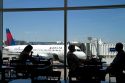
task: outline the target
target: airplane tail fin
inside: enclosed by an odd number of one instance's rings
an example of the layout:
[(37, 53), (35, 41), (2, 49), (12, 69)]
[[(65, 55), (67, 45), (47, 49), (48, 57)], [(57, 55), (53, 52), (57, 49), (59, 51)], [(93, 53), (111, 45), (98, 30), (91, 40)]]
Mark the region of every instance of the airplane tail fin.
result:
[(6, 37), (7, 39), (5, 43), (6, 43), (6, 45), (10, 46), (11, 45), (15, 45), (15, 42), (11, 33), (9, 29), (10, 28), (6, 28)]

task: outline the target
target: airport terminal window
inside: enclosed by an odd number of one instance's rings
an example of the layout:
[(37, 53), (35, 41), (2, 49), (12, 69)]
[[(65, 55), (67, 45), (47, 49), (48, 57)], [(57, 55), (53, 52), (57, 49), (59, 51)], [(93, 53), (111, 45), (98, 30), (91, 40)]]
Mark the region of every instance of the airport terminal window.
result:
[[(97, 54), (97, 42), (101, 42), (100, 38), (104, 39), (104, 43), (111, 42), (115, 43), (120, 41), (124, 43), (124, 31), (125, 31), (123, 27), (125, 26), (124, 24), (125, 16), (124, 18), (125, 10), (121, 8), (124, 8), (125, 8), (125, 5), (122, 3), (125, 1), (113, 1), (109, 2), (96, 0), (89, 2), (86, 0), (83, 3), (83, 0), (75, 1), (77, 0), (63, 0), (59, 1), (57, 0), (51, 1), (53, 0), (37, 1), (31, 0), (31, 2), (25, 1), (26, 0), (20, 1), (13, 0), (13, 1), (4, 0), (4, 6), (5, 10), (3, 12), (3, 26), (0, 27), (0, 29), (3, 29), (3, 40), (5, 40), (5, 35), (6, 37), (5, 31), (4, 31), (6, 27), (11, 29), (15, 38), (15, 39), (35, 42), (39, 41), (46, 42), (51, 41), (48, 43), (52, 42), (52, 43), (56, 41), (62, 41), (66, 43), (68, 41), (73, 42), (71, 43), (76, 43), (76, 41), (82, 43), (86, 43), (86, 48), (85, 52), (88, 52), (94, 50), (94, 55)], [(72, 8), (66, 8), (66, 11), (64, 11), (64, 1), (68, 1), (68, 7), (74, 7)], [(88, 42), (91, 42), (90, 47), (89, 45), (90, 50), (88, 50), (87, 45)], [(95, 39), (93, 40), (89, 40), (86, 38), (91, 37)], [(18, 9), (14, 10), (13, 8), (22, 8), (22, 10)], [(65, 41), (65, 37), (64, 34), (68, 34), (66, 36), (67, 41)], [(64, 73), (64, 79), (66, 78), (66, 73)], [(65, 32), (64, 28), (65, 28), (69, 31)], [(24, 10), (26, 9), (24, 8), (32, 8), (30, 9)], [(111, 9), (113, 8), (119, 8), (121, 9)], [(108, 53), (108, 56), (113, 53)], [(33, 5), (37, 3), (40, 3), (37, 5)], [(104, 48), (103, 50), (99, 51), (101, 52), (105, 50)], [(64, 68), (65, 72), (66, 71), (65, 66)], [(49, 8), (47, 7), (51, 8), (53, 9), (47, 9)], [(20, 35), (22, 34), (26, 36), (24, 36)], [(28, 7), (27, 3), (28, 4), (30, 5)], [(109, 6), (104, 6), (104, 5), (108, 5)], [(56, 7), (58, 8), (56, 10), (55, 6)], [(24, 31), (23, 27), (24, 28), (26, 29)], [(17, 32), (19, 33), (17, 35), (16, 31)], [(47, 50), (45, 49), (45, 51), (49, 51)], [(67, 15), (63, 15), (66, 14), (67, 12)], [(115, 31), (112, 30), (116, 29), (115, 30)], [(26, 42), (22, 43), (25, 44), (25, 43)], [(44, 8), (46, 9), (41, 9)], [(100, 10), (95, 10), (98, 9)], [(116, 34), (119, 33), (121, 34)], [(115, 39), (118, 38), (117, 40)], [(76, 50), (79, 51), (81, 50)]]

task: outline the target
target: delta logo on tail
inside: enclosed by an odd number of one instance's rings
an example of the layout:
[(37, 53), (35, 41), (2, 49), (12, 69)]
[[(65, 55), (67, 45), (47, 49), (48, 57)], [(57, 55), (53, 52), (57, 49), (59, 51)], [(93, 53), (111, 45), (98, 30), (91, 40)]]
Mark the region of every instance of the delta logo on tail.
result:
[(10, 28), (6, 28), (6, 37), (7, 39), (5, 43), (7, 46), (14, 45), (15, 45), (15, 42), (11, 33), (9, 29)]

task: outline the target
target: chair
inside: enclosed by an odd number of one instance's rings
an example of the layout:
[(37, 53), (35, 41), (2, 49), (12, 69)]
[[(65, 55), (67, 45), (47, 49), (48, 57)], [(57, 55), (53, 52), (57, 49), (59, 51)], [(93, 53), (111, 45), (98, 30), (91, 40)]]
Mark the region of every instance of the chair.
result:
[[(61, 75), (61, 71), (51, 71), (47, 72), (43, 72), (39, 73), (40, 72), (36, 72), (33, 74), (32, 72), (32, 83), (61, 83), (60, 80)], [(41, 76), (41, 78), (37, 78), (40, 76)]]
[[(10, 67), (14, 67), (16, 69), (12, 70), (11, 69), (11, 74), (10, 74), (12, 79), (16, 79), (18, 74), (18, 70), (23, 68), (17, 68), (20, 62), (20, 61), (16, 59), (12, 59), (11, 61), (10, 59)], [(22, 67), (23, 67), (23, 66), (22, 65)], [(15, 77), (14, 78), (14, 76), (15, 76)]]
[(18, 66), (17, 65), (20, 61), (16, 59), (12, 59), (11, 61), (10, 59), (10, 66), (14, 67)]
[[(99, 71), (98, 67), (91, 65), (93, 66), (89, 65), (86, 65), (88, 66), (84, 66), (79, 69), (79, 71), (72, 71), (70, 68), (69, 71), (69, 76), (68, 74), (69, 78), (69, 82), (72, 83), (76, 82), (77, 83), (81, 82), (86, 83), (94, 83), (92, 82), (96, 83), (94, 82), (99, 83), (100, 82)], [(71, 79), (73, 78), (77, 78), (75, 80)]]
[(15, 69), (11, 71), (11, 76), (16, 76), (11, 78), (15, 79), (20, 78), (27, 78), (27, 65), (23, 64), (21, 64), (21, 61), (17, 59), (12, 59), (14, 60), (10, 60), (10, 67), (14, 67)]
[(17, 78), (20, 78), (18, 79), (22, 78), (23, 79), (30, 78), (32, 67), (31, 65), (22, 64), (18, 64), (16, 67), (16, 72)]
[[(2, 66), (9, 66), (9, 57), (3, 57), (2, 60)], [(10, 70), (9, 69), (4, 72), (6, 73), (9, 78), (10, 74)]]
[(4, 66), (8, 66), (9, 64), (9, 57), (4, 57), (2, 58), (3, 64)]
[(12, 57), (11, 59), (13, 60), (17, 60), (17, 57)]
[(111, 83), (111, 79), (113, 76), (116, 80), (116, 76), (111, 73), (109, 73), (109, 83)]

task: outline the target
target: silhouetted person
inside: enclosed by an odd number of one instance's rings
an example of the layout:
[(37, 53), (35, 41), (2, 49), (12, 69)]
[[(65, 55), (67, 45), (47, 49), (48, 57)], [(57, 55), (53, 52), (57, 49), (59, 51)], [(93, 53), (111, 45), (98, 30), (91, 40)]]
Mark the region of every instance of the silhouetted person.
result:
[(26, 78), (30, 75), (31, 71), (32, 70), (30, 66), (27, 65), (30, 63), (32, 64), (34, 59), (32, 57), (32, 51), (33, 47), (31, 45), (27, 45), (20, 54), (19, 56), (19, 60), (18, 61), (20, 62), (17, 62), (16, 70), (17, 74), (17, 79), (19, 76), (18, 72), (19, 73), (22, 73), (24, 78)]
[[(69, 68), (69, 70), (70, 74), (68, 75), (73, 74), (75, 74), (77, 79), (79, 80), (80, 79), (81, 80), (82, 79), (81, 76), (83, 73), (82, 74), (82, 69), (84, 69), (80, 66), (82, 66), (82, 61), (85, 61), (83, 60), (78, 58), (74, 53), (75, 49), (75, 45), (69, 45), (68, 50), (69, 48), (69, 52), (67, 54), (67, 60)], [(83, 77), (84, 76), (82, 76), (82, 77)]]
[(117, 43), (115, 47), (115, 50), (118, 52), (116, 56), (113, 61), (107, 69), (107, 73), (108, 72), (116, 76), (116, 82), (119, 83), (125, 83), (125, 74), (124, 76), (123, 71), (125, 67), (125, 52), (123, 50), (123, 44), (121, 43)]
[(72, 71), (74, 71), (78, 69), (78, 66), (79, 68), (82, 64), (80, 59), (73, 53), (75, 50), (75, 45), (69, 45), (68, 50), (69, 48), (69, 52), (67, 54), (67, 59), (68, 65)]
[(32, 57), (32, 51), (33, 47), (31, 45), (27, 45), (21, 53), (20, 52), (19, 59), (22, 64), (26, 64), (27, 59), (28, 60), (31, 60), (31, 62), (33, 58)]
[[(71, 45), (68, 47), (69, 51), (67, 54), (67, 60), (69, 68), (71, 72), (71, 75), (73, 73), (77, 75), (76, 79), (77, 78), (79, 80), (93, 81), (92, 80), (94, 76), (96, 80), (96, 76), (98, 80), (98, 76), (99, 78), (99, 80), (95, 83), (99, 83), (100, 82), (100, 78), (104, 78), (103, 77), (102, 73), (103, 75), (103, 71), (99, 71), (98, 65), (97, 67), (96, 64), (93, 62), (97, 62), (93, 59), (93, 61), (92, 59), (93, 63), (89, 65), (90, 64), (86, 64), (85, 66), (86, 61), (82, 59), (80, 59), (73, 53), (75, 50), (75, 45)], [(96, 66), (91, 66), (91, 65), (95, 65)]]

